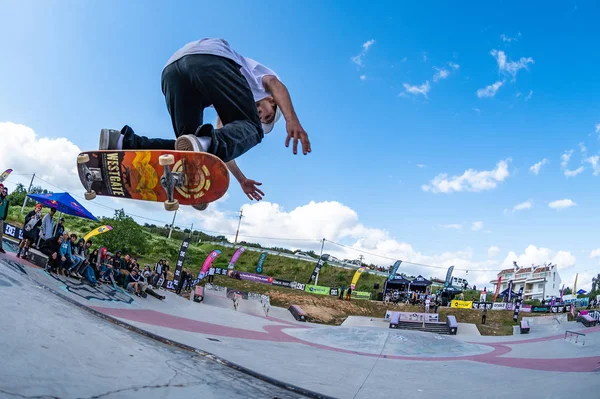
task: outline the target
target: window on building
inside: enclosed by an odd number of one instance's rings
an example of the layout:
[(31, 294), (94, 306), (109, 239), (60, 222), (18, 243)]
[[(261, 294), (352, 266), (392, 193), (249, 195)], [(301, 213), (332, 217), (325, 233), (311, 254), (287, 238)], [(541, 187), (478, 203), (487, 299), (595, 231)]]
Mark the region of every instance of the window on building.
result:
[(538, 284), (538, 289), (543, 289), (544, 284), (543, 283), (539, 283), (541, 284)]

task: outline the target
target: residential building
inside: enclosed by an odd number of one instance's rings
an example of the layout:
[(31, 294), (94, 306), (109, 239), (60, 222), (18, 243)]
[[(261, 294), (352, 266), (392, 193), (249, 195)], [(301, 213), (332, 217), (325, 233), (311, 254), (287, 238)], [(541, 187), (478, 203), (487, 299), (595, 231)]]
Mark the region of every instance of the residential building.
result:
[[(517, 269), (505, 269), (498, 273), (497, 277), (502, 277), (499, 292), (501, 292), (508, 288), (509, 282), (513, 280), (513, 291), (518, 292), (523, 286), (523, 300), (530, 300), (536, 299), (540, 300), (544, 299), (548, 300), (553, 296), (560, 297), (560, 289), (562, 281), (557, 269), (557, 265), (549, 264), (550, 265), (528, 267)], [(494, 285), (494, 291), (498, 279), (489, 281)]]

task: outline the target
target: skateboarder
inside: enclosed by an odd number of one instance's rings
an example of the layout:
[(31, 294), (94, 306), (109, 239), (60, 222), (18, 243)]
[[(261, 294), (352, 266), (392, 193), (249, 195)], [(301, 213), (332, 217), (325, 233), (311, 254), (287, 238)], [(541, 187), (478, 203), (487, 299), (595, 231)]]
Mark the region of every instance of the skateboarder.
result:
[[(260, 200), (264, 194), (258, 187), (261, 183), (246, 178), (237, 165), (235, 159), (262, 141), (264, 134), (269, 133), (282, 114), (286, 121), (287, 136), (285, 146), (293, 139), (293, 153), (297, 154), (297, 145), (300, 140), (304, 156), (311, 151), (310, 141), (295, 112), (288, 90), (273, 71), (258, 62), (242, 56), (232, 49), (225, 39), (205, 38), (187, 44), (177, 51), (168, 61), (162, 72), (162, 89), (177, 140), (169, 139), (149, 138), (135, 134), (129, 125), (120, 130), (102, 129), (100, 137), (100, 150), (122, 149), (159, 149), (208, 152), (215, 155), (225, 162), (250, 200)], [(203, 110), (213, 105), (218, 115), (216, 127), (203, 123)], [(206, 204), (193, 207), (200, 210), (206, 209)]]

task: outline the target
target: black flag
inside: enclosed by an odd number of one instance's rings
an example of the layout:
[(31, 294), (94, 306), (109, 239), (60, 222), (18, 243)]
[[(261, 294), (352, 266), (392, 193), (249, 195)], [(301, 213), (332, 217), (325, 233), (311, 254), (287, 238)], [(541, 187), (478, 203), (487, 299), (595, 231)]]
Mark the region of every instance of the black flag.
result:
[(175, 289), (178, 287), (181, 274), (186, 253), (188, 248), (189, 242), (189, 238), (185, 238), (183, 242), (180, 250), (178, 260), (176, 264), (176, 268), (174, 272), (173, 287), (174, 285)]
[(518, 295), (515, 306), (513, 317), (513, 321), (516, 322), (517, 322), (520, 308), (522, 301), (523, 290), (523, 286), (521, 286), (519, 290)]
[(315, 280), (320, 271), (320, 270), (329, 257), (331, 255), (327, 254), (323, 254), (318, 261), (312, 274), (309, 279), (308, 283), (306, 284), (310, 284), (313, 280)]

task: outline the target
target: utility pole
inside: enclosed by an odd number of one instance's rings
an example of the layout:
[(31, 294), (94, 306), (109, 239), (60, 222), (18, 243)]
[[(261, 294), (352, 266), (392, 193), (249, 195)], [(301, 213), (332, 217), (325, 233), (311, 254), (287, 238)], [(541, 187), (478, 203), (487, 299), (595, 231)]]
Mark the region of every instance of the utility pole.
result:
[(360, 261), (359, 266), (360, 267), (362, 267), (364, 256), (362, 255), (359, 256), (359, 263)]
[(177, 213), (177, 209), (174, 213), (174, 215), (171, 226), (169, 232), (168, 238), (170, 239), (172, 234), (173, 229), (175, 220)]
[(240, 209), (239, 214), (239, 218), (238, 225), (235, 238), (234, 245), (236, 245), (237, 244), (238, 236), (239, 231), (242, 217), (243, 217), (243, 211), (244, 210)]
[(191, 239), (193, 234), (193, 224), (192, 222), (191, 226), (189, 238)]
[(26, 204), (28, 199), (27, 195), (31, 190), (33, 182), (35, 177), (35, 172), (32, 176), (32, 178), (28, 189), (26, 193), (24, 201), (22, 206), (21, 213), (21, 215), (24, 211), (24, 208)]

